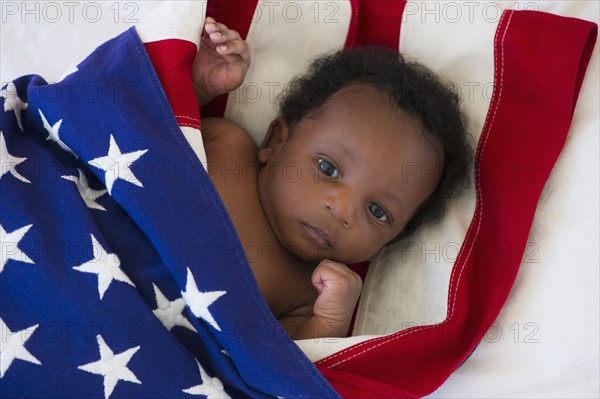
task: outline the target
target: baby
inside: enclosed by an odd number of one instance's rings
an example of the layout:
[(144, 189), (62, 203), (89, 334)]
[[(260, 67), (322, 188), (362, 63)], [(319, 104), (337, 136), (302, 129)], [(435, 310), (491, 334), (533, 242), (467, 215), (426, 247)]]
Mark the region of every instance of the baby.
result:
[[(428, 70), (417, 64), (407, 62), (397, 53), (379, 47), (339, 51), (314, 62), (307, 74), (293, 81), (280, 104), (280, 116), (271, 122), (259, 148), (245, 130), (234, 122), (221, 118), (202, 119), (202, 131), (210, 174), (247, 252), (259, 245), (263, 256), (247, 253), (248, 260), (268, 306), (293, 339), (345, 336), (362, 287), (361, 278), (346, 266), (368, 260), (386, 244), (408, 235), (421, 225), (439, 219), (449, 196), (467, 180), (471, 154), (456, 94), (445, 86)], [(194, 87), (200, 105), (204, 105), (217, 95), (233, 90), (241, 84), (250, 62), (250, 49), (237, 33), (207, 16), (200, 50), (194, 65)], [(242, 170), (256, 172), (239, 177), (215, 172), (219, 170)]]

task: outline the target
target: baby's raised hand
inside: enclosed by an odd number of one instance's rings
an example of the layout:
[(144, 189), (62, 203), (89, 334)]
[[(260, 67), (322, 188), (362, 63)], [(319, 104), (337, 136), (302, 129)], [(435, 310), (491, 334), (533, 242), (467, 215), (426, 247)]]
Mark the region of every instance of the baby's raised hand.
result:
[[(340, 263), (328, 260), (323, 260), (313, 272), (311, 281), (313, 285), (317, 290), (319, 294), (313, 308), (313, 312), (314, 316), (322, 320), (319, 324), (320, 328), (335, 329), (335, 333), (332, 331), (321, 331), (319, 335), (325, 334), (331, 336), (344, 336), (349, 326), (355, 306), (361, 293), (362, 283), (360, 277), (345, 265)], [(326, 321), (325, 325), (322, 321)]]
[(229, 28), (210, 17), (206, 17), (204, 29), (201, 39), (201, 45), (194, 62), (193, 71), (193, 77), (194, 89), (200, 105), (204, 105), (219, 95), (227, 93), (237, 88), (243, 81), (251, 59), (249, 46), (240, 36), (238, 32)]

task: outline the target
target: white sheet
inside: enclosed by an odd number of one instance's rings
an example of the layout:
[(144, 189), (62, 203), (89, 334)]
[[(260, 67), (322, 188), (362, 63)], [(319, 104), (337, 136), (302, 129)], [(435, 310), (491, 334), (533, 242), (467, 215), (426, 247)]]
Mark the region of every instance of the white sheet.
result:
[[(600, 360), (599, 233), (599, 159), (600, 59), (597, 42), (579, 99), (571, 131), (565, 147), (542, 195), (521, 269), (507, 303), (493, 327), (473, 354), (431, 397), (599, 397)], [(102, 42), (137, 23), (157, 5), (155, 1), (65, 2), (36, 2), (2, 1), (0, 32), (0, 80), (3, 84), (18, 76), (36, 72), (50, 81), (57, 80), (70, 64), (75, 64)], [(444, 297), (451, 264), (470, 220), (474, 200), (467, 193), (451, 211), (449, 216), (440, 227), (422, 233), (416, 241), (422, 243), (403, 253), (389, 247), (376, 258), (365, 286), (372, 286), (363, 299), (357, 327), (360, 334), (384, 334), (410, 325), (440, 320), (445, 314), (445, 308), (436, 305), (435, 300), (423, 295), (423, 287)], [(486, 18), (491, 18), (497, 3), (505, 7), (534, 7), (561, 15), (573, 16), (598, 22), (600, 11), (597, 2), (500, 2), (476, 3), (480, 11), (488, 4)], [(415, 283), (411, 301), (398, 301), (397, 297), (381, 295), (385, 281), (376, 270), (397, 267), (399, 260), (403, 262), (404, 279)], [(316, 358), (358, 339), (340, 340), (335, 346), (305, 344), (307, 352)], [(436, 256), (427, 243), (443, 242), (437, 252), (440, 262), (421, 263), (421, 259)], [(413, 268), (430, 269), (431, 273), (409, 276)], [(491, 81), (480, 75), (477, 81), (483, 86)], [(423, 48), (424, 58), (437, 49)], [(481, 37), (468, 37), (475, 47)], [(414, 2), (410, 7), (425, 7), (424, 2)], [(461, 70), (464, 60), (457, 60), (457, 70)], [(428, 9), (435, 9), (435, 2), (428, 2)], [(473, 127), (477, 127), (481, 121), (472, 120)], [(441, 13), (445, 3), (437, 3)], [(238, 109), (239, 116), (243, 119), (244, 110)], [(482, 23), (482, 13), (475, 23)], [(341, 29), (338, 24), (330, 29)]]

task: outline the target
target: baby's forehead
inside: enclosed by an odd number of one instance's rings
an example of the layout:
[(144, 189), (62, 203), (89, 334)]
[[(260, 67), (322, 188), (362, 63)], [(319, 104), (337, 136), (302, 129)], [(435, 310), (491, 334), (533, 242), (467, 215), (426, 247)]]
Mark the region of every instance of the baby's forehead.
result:
[(330, 95), (324, 105), (334, 103), (349, 106), (359, 106), (374, 103), (381, 106), (386, 106), (399, 109), (400, 108), (393, 104), (388, 93), (372, 84), (366, 83), (355, 82), (344, 86)]
[(441, 141), (428, 132), (422, 120), (414, 115), (395, 101), (391, 94), (376, 85), (367, 83), (353, 83), (333, 93), (323, 107), (329, 107), (334, 106), (348, 109), (351, 112), (360, 112), (366, 109), (367, 117), (373, 119), (384, 115), (393, 119), (397, 125), (397, 129), (398, 134), (405, 134), (410, 131), (423, 139), (431, 153), (437, 158), (443, 158), (444, 150)]
[(390, 94), (374, 85), (365, 83), (356, 83), (343, 87), (335, 92), (327, 99), (325, 103), (309, 115), (307, 117), (317, 118), (321, 115), (331, 112), (335, 113), (346, 112), (354, 117), (363, 116), (367, 123), (371, 122), (374, 123), (384, 118), (392, 120), (401, 131), (411, 130), (416, 133), (423, 134), (425, 133), (423, 125), (420, 119), (414, 116), (394, 101)]
[(410, 124), (422, 130), (422, 125), (420, 119), (416, 117), (395, 101), (391, 94), (382, 88), (370, 83), (353, 83), (339, 89), (332, 94), (319, 109), (322, 112), (329, 108), (335, 107), (344, 108), (352, 112), (368, 111), (370, 118), (381, 117), (384, 115), (396, 119), (397, 123), (406, 124)]

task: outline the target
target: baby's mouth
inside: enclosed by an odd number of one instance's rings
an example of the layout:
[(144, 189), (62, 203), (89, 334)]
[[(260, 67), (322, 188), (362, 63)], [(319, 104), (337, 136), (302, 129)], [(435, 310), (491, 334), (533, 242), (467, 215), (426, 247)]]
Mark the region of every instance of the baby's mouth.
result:
[(303, 224), (303, 228), (312, 239), (317, 245), (319, 247), (323, 249), (332, 249), (333, 247), (329, 235), (319, 228), (311, 225)]

